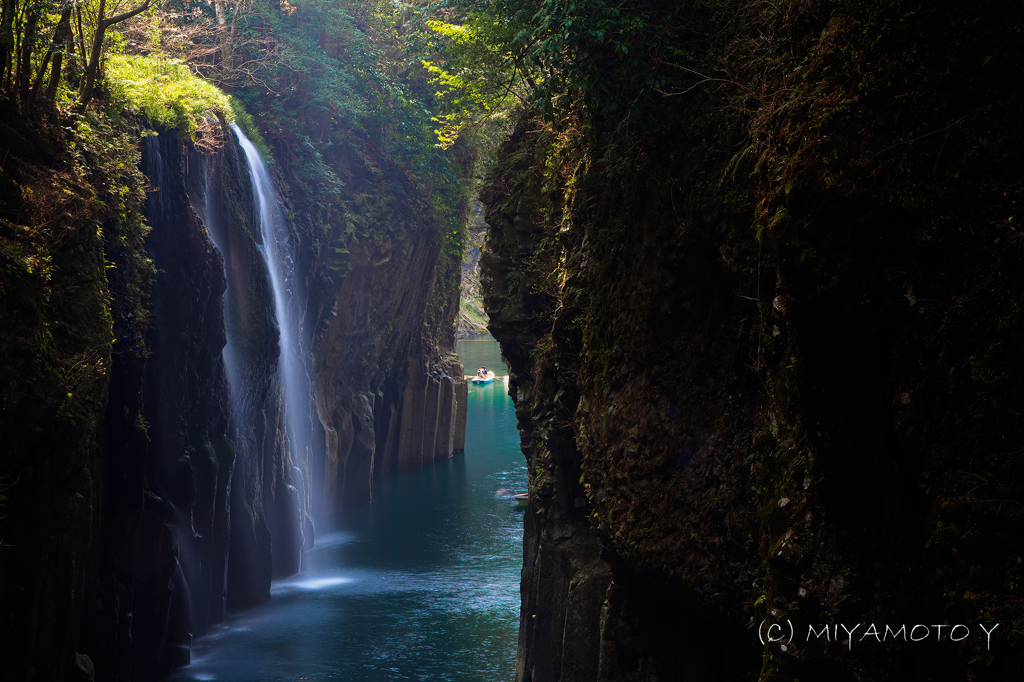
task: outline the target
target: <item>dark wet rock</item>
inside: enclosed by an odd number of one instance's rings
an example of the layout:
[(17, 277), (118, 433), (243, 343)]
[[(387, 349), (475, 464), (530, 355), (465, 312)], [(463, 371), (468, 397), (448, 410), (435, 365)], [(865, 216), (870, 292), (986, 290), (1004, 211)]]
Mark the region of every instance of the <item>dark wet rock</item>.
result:
[[(303, 549), (313, 547), (315, 525), (341, 509), (369, 502), (373, 478), (449, 457), (465, 445), (466, 385), (454, 351), (459, 255), (440, 251), (436, 222), (417, 218), (421, 203), (404, 208), (411, 231), (330, 248), (329, 263), (317, 254), (300, 211), (292, 226), (301, 244), (296, 263), (309, 288), (308, 300), (289, 300), (300, 320), (300, 343), (315, 390), (308, 401), (309, 453), (291, 452), (278, 365), (280, 343), (271, 288), (258, 248), (252, 191), (245, 162), (232, 134), (212, 153), (201, 153), (169, 132), (143, 139), (142, 176), (119, 178), (152, 228), (147, 237), (137, 214), (98, 191), (111, 179), (67, 174), (60, 132), (48, 143), (13, 114), (3, 124), (5, 153), (0, 164), (0, 397), (0, 437), (4, 449), (0, 481), (0, 631), (4, 632), (0, 678), (16, 680), (88, 678), (150, 681), (189, 662), (191, 644), (234, 609), (249, 608), (269, 598), (271, 579), (300, 571)], [(69, 184), (56, 197), (74, 197), (53, 232), (11, 221), (51, 209), (40, 198), (26, 204), (23, 185), (49, 197), (50, 177)], [(223, 352), (230, 335), (239, 374), (229, 379)], [(123, 141), (128, 155), (138, 133), (124, 120)], [(346, 235), (346, 224), (328, 226)]]

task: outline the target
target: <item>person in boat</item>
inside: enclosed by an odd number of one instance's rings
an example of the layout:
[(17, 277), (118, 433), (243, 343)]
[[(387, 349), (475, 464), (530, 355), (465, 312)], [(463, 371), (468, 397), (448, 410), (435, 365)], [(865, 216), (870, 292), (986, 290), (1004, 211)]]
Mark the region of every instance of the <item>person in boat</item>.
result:
[(486, 378), (487, 372), (485, 365), (478, 370), (477, 376), (480, 378)]

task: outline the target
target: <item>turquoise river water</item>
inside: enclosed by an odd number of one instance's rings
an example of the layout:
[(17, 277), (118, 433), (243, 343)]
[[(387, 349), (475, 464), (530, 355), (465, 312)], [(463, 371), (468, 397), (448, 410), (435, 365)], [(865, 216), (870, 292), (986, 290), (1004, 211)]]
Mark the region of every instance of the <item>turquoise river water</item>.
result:
[[(513, 679), (519, 611), (519, 580), (522, 561), (522, 510), (517, 510), (509, 493), (525, 490), (527, 477), (524, 459), (520, 452), (513, 405), (500, 378), (488, 386), (469, 386), (466, 452), (427, 468), (386, 478), (375, 483), (372, 505), (346, 513), (340, 529), (316, 538), (316, 547), (306, 554), (304, 572), (274, 584), (270, 602), (231, 618), (193, 645), (193, 664), (172, 675), (172, 681), (278, 682), (297, 680), (339, 680), (349, 682), (420, 680), (463, 682), (499, 682)], [(507, 374), (494, 340), (489, 337), (459, 341), (458, 353), (470, 374), (483, 364), (500, 376)]]

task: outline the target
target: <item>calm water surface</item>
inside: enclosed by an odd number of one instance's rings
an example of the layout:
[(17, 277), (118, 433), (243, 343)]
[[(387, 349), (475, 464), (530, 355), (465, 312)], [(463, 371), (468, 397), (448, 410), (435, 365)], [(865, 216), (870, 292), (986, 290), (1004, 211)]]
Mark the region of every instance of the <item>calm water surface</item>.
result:
[[(243, 682), (307, 680), (383, 681), (388, 680), (441, 680), (457, 682), (507, 681), (513, 679), (519, 608), (519, 580), (522, 558), (522, 517), (508, 493), (526, 489), (527, 472), (519, 446), (512, 403), (499, 379), (489, 386), (469, 386), (468, 427), (465, 453), (421, 470), (386, 478), (375, 485), (373, 505), (347, 513), (341, 529), (317, 538), (316, 548), (307, 553), (304, 572), (274, 585), (269, 603), (234, 617), (194, 644), (192, 665), (176, 673), (170, 680), (217, 680)], [(494, 340), (487, 338), (459, 341), (459, 355), (470, 373), (483, 364), (500, 376), (506, 374)]]

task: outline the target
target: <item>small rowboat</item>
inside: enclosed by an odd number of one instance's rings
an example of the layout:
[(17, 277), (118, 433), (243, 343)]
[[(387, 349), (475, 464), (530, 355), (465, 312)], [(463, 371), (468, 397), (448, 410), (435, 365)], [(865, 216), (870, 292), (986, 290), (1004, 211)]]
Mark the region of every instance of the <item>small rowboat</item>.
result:
[(529, 496), (526, 492), (513, 495), (513, 499), (517, 502), (517, 506), (522, 507), (526, 507), (528, 502)]
[(493, 382), (495, 375), (493, 371), (487, 371), (485, 377), (475, 376), (471, 379), (471, 383), (478, 385), (489, 384)]

